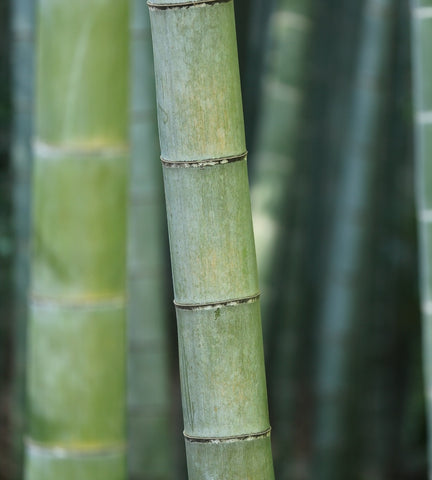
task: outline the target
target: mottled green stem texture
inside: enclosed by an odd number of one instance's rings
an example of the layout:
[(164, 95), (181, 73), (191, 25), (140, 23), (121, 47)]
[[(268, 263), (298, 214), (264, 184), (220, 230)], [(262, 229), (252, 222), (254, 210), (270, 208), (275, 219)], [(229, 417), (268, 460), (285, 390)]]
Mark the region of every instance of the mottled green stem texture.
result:
[(430, 48), (432, 44), (432, 0), (412, 0), (413, 35), (412, 39), (413, 63), (413, 79), (415, 114), (415, 147), (417, 187), (417, 206), (421, 283), (421, 295), (423, 322), (424, 373), (425, 377), (426, 403), (429, 439), (428, 443), (429, 471), (429, 478), (432, 479), (432, 443), (431, 439), (432, 429), (432, 180), (432, 60)]
[(167, 290), (165, 286), (165, 267), (167, 255), (166, 222), (163, 201), (163, 188), (161, 167), (158, 161), (159, 155), (153, 61), (148, 7), (145, 0), (134, 0), (131, 4), (130, 26), (131, 44), (131, 70), (130, 131), (131, 146), (128, 231), (128, 470), (130, 480), (167, 480), (173, 478), (173, 444), (171, 436), (171, 400), (169, 378), (169, 360), (167, 340)]
[(125, 446), (125, 338), (126, 194), (128, 143), (128, 2), (124, 0), (40, 0), (37, 13), (36, 104), (33, 186), (33, 215), (28, 372), (29, 428), (26, 451), (26, 480), (122, 480), (126, 477)]
[(189, 480), (237, 480), (266, 480), (274, 478), (271, 454), (256, 262), (251, 216), (233, 7), (232, 1), (182, 2), (171, 4), (165, 0), (150, 3), (150, 12), (155, 65), (159, 131), (161, 147), (176, 310), (177, 315), (184, 428)]

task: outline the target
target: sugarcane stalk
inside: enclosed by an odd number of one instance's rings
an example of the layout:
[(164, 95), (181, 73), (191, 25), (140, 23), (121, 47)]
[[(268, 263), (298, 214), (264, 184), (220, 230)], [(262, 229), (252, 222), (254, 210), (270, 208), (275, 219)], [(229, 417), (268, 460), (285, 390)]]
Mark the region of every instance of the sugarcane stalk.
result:
[(123, 480), (126, 476), (125, 445), (125, 356), (126, 205), (128, 141), (128, 5), (126, 0), (80, 0), (73, 2), (41, 0), (37, 10), (36, 107), (34, 147), (32, 248), (28, 366), (28, 393), (29, 425), (26, 446), (25, 480), (77, 479), (94, 480)]
[(173, 452), (170, 384), (169, 379), (169, 357), (167, 339), (167, 319), (165, 275), (166, 223), (163, 205), (162, 174), (158, 161), (159, 154), (153, 62), (148, 8), (144, 0), (134, 0), (130, 20), (131, 50), (131, 80), (130, 125), (131, 159), (130, 172), (128, 235), (128, 456), (129, 479), (133, 480), (156, 479), (173, 479)]
[(246, 166), (246, 154), (232, 1), (176, 2), (159, 0), (149, 3), (154, 52), (158, 114), (175, 302), (177, 315), (184, 430), (189, 479), (274, 479), (272, 463), (259, 303), (259, 295)]

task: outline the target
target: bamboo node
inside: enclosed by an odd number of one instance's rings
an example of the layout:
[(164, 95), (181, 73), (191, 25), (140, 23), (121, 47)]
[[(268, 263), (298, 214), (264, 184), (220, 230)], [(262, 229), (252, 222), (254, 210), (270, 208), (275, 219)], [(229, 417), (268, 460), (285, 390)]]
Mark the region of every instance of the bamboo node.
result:
[(213, 444), (226, 443), (230, 443), (242, 441), (250, 441), (258, 439), (270, 437), (271, 427), (261, 432), (231, 436), (223, 437), (198, 437), (189, 435), (183, 432), (185, 439), (191, 443), (209, 443)]
[(50, 308), (90, 309), (121, 308), (125, 307), (127, 300), (126, 296), (122, 295), (110, 296), (80, 297), (67, 298), (61, 297), (52, 297), (42, 296), (35, 294), (31, 294), (29, 297), (29, 303), (32, 307), (49, 309)]
[(218, 308), (228, 306), (234, 306), (242, 304), (255, 303), (259, 298), (261, 293), (257, 292), (259, 293), (253, 295), (237, 299), (232, 299), (230, 300), (213, 302), (197, 304), (185, 304), (174, 301), (175, 308), (186, 310), (206, 310)]
[(432, 18), (432, 7), (418, 7), (413, 9), (413, 13), (415, 18), (420, 19), (425, 19)]
[(74, 446), (46, 444), (38, 442), (27, 436), (24, 440), (26, 447), (29, 453), (35, 455), (61, 458), (97, 456), (116, 455), (124, 455), (126, 451), (126, 444), (123, 442), (103, 445), (80, 445)]
[(248, 157), (247, 156), (248, 152), (246, 151), (241, 154), (232, 156), (225, 157), (204, 159), (200, 160), (184, 161), (175, 161), (167, 160), (162, 157), (160, 157), (163, 166), (167, 168), (202, 168), (232, 163), (244, 160)]
[(232, 2), (234, 0), (195, 0), (197, 1), (189, 0), (191, 1), (181, 2), (163, 3), (165, 4), (150, 2), (152, 1), (147, 1), (147, 4), (150, 9), (164, 10), (174, 8), (188, 8), (196, 6), (210, 5), (215, 4)]

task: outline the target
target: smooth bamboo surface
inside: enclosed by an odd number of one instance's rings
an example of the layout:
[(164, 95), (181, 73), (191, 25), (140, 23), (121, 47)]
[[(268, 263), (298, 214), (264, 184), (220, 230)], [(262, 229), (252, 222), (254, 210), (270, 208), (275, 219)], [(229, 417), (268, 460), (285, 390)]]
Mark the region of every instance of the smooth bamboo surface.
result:
[(175, 300), (177, 314), (184, 428), (189, 479), (274, 479), (271, 455), (256, 263), (248, 187), (244, 133), (233, 10), (233, 2), (179, 2), (175, 5), (158, 0), (150, 9), (155, 65), (159, 131), (164, 171), (164, 178)]
[(123, 480), (126, 476), (125, 445), (125, 342), (126, 217), (128, 137), (128, 5), (126, 1), (110, 0), (64, 2), (57, 0), (42, 0), (38, 5), (37, 19), (36, 94), (36, 114), (34, 148), (32, 253), (28, 361), (28, 393), (29, 427), (26, 451), (25, 480), (77, 479), (88, 480)]
[(165, 277), (166, 271), (167, 243), (166, 220), (163, 204), (162, 170), (159, 161), (159, 150), (157, 130), (156, 100), (149, 14), (145, 0), (136, 0), (132, 3), (130, 20), (131, 58), (130, 138), (131, 146), (128, 234), (128, 471), (130, 480), (168, 480), (174, 477), (170, 380), (169, 375), (169, 357), (167, 341), (168, 299)]

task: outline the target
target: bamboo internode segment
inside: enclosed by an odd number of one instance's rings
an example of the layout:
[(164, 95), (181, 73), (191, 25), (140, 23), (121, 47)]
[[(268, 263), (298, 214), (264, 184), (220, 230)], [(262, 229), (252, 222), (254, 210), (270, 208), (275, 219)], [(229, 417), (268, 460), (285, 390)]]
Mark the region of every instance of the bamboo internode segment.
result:
[(58, 156), (36, 154), (33, 176), (34, 180), (34, 224), (32, 282), (32, 294), (40, 297), (79, 298), (96, 298), (123, 295), (125, 280), (125, 213), (127, 169), (126, 156), (111, 156), (62, 154), (60, 149)]
[[(246, 160), (202, 169), (164, 168), (165, 189), (176, 201), (171, 201), (167, 197), (167, 213), (172, 263), (175, 300), (181, 304), (196, 304), (221, 302), (254, 295), (259, 291), (252, 225), (250, 217), (250, 204), (246, 165)], [(189, 195), (191, 191), (195, 192), (196, 197)], [(180, 223), (178, 218), (184, 218)]]
[(126, 218), (128, 141), (127, 92), (128, 48), (128, 2), (124, 0), (78, 0), (73, 3), (45, 0), (38, 3), (36, 106), (33, 181), (33, 231), (30, 315), (28, 339), (28, 372), (29, 440), (26, 447), (26, 480), (72, 480), (77, 478), (97, 480), (123, 480), (125, 476), (125, 448), (112, 449), (125, 444), (125, 344)]
[[(183, 396), (184, 429), (186, 434), (191, 437), (221, 438), (263, 432), (269, 428), (264, 371), (259, 302), (255, 302), (206, 310), (177, 310), (181, 380)], [(193, 368), (196, 364), (201, 368)]]
[[(156, 65), (156, 86), (158, 94), (158, 122), (162, 157), (168, 161), (194, 161), (204, 159), (241, 155), (246, 151), (240, 86), (237, 55), (233, 55), (232, 48), (227, 46), (236, 44), (235, 26), (224, 28), (232, 22), (233, 6), (232, 1), (227, 3), (216, 3), (209, 5), (200, 5), (184, 9), (151, 9), (152, 32), (153, 38), (164, 39), (153, 44), (155, 62), (164, 62), (164, 69), (159, 69)], [(176, 21), (181, 16), (181, 22)]]
[(247, 173), (246, 154), (234, 21), (233, 2), (156, 2), (150, 4), (158, 106), (158, 118), (173, 276), (175, 302), (177, 315), (182, 399), (189, 479), (196, 480), (204, 478), (269, 480), (274, 478), (271, 454), (256, 261)]

